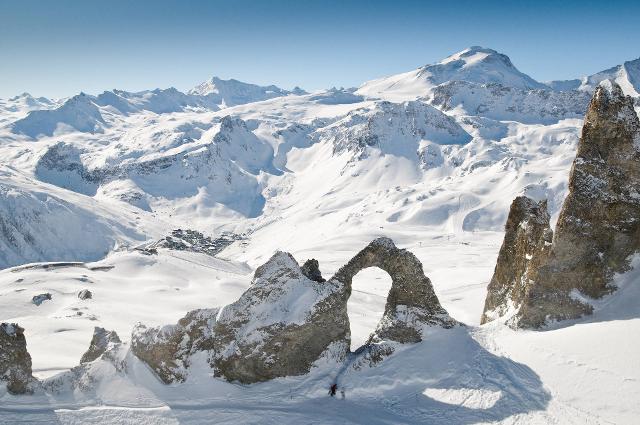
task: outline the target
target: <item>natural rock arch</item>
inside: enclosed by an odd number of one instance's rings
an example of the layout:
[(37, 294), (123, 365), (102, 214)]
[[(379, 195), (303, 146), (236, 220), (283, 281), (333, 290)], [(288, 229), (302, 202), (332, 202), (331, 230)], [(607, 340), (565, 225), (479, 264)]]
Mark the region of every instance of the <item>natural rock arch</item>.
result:
[[(440, 304), (429, 279), (424, 274), (420, 261), (409, 251), (397, 248), (389, 238), (379, 238), (369, 244), (327, 281), (322, 278), (316, 260), (308, 261), (302, 268), (288, 252), (277, 252), (264, 264), (257, 269), (250, 286), (237, 301), (224, 307), (216, 314), (208, 314), (205, 320), (193, 320), (191, 312), (169, 331), (140, 328), (132, 334), (132, 351), (147, 364), (167, 383), (181, 380), (185, 377), (177, 373), (189, 365), (188, 357), (196, 351), (209, 351), (209, 360), (215, 375), (246, 384), (269, 380), (278, 377), (307, 374), (317, 360), (323, 358), (343, 363), (350, 354), (350, 325), (347, 310), (347, 302), (351, 294), (352, 279), (361, 269), (376, 266), (391, 275), (392, 283), (385, 307), (384, 315), (366, 344), (358, 350), (358, 362), (376, 363), (393, 352), (396, 343), (413, 343), (422, 341), (424, 327), (435, 326), (449, 328), (458, 324)], [(193, 335), (187, 331), (192, 328), (199, 330)]]
[(388, 295), (383, 316), (375, 332), (371, 336), (368, 342), (391, 341), (403, 343), (413, 343), (422, 341), (422, 326), (427, 325), (443, 326), (447, 328), (454, 326), (457, 322), (451, 318), (441, 305), (433, 289), (430, 279), (424, 275), (422, 264), (415, 255), (404, 249), (398, 249), (390, 238), (378, 238), (373, 241), (356, 255), (331, 278), (329, 282), (340, 282), (345, 288), (345, 296), (344, 305), (346, 311), (346, 303), (351, 294), (353, 277), (364, 268), (377, 267), (388, 273), (392, 281), (391, 288)]

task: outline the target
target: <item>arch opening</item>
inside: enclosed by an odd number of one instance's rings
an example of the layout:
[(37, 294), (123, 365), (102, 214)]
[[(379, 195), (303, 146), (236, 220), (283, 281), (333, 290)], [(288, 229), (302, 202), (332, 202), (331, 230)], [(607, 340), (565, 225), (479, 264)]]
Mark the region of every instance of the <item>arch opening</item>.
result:
[(375, 266), (365, 268), (361, 270), (353, 277), (351, 285), (351, 294), (347, 302), (347, 312), (349, 320), (351, 336), (351, 340), (350, 351), (354, 352), (366, 343), (370, 336), (375, 330), (378, 324), (383, 316), (388, 295), (392, 285), (392, 277), (385, 271)]

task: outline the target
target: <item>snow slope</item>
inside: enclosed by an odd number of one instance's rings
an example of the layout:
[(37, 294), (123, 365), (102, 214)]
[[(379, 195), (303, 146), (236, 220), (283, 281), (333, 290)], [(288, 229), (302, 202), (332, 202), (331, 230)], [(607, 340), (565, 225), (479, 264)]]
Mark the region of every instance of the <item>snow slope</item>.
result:
[[(366, 83), (356, 90), (334, 88), (310, 94), (213, 78), (187, 93), (171, 89), (131, 93), (118, 90), (54, 101), (23, 95), (0, 103), (0, 268), (0, 319), (24, 326), (36, 376), (61, 384), (62, 391), (17, 398), (0, 389), (0, 422), (63, 423), (225, 423), (433, 423), (634, 424), (638, 417), (640, 347), (630, 336), (640, 324), (636, 290), (638, 267), (618, 278), (621, 290), (598, 306), (595, 316), (543, 332), (513, 331), (498, 324), (478, 326), (487, 285), (493, 271), (509, 206), (516, 195), (548, 199), (552, 221), (557, 220), (589, 96), (587, 87), (564, 85), (565, 92), (555, 91), (518, 71), (507, 57), (490, 49), (474, 47), (418, 70)], [(248, 287), (253, 270), (279, 250), (291, 252), (299, 262), (316, 257), (326, 279), (373, 238), (386, 236), (418, 255), (445, 309), (468, 327), (434, 333), (426, 343), (404, 348), (376, 367), (357, 370), (321, 361), (310, 375), (244, 387), (211, 378), (204, 358), (195, 364), (186, 383), (164, 387), (125, 347), (117, 354), (129, 364), (126, 375), (107, 362), (93, 364), (81, 372), (68, 373), (88, 346), (94, 325), (116, 330), (126, 344), (137, 321), (153, 326), (174, 323), (189, 310), (230, 304)], [(384, 307), (388, 281), (367, 269), (356, 276), (348, 308), (354, 341), (365, 340)], [(244, 236), (216, 256), (159, 248), (157, 255), (146, 255), (132, 248), (156, 240), (179, 228), (199, 230), (212, 238), (227, 230)], [(336, 379), (347, 390), (345, 401), (326, 397), (327, 385)], [(100, 383), (85, 390), (73, 389), (76, 373)], [(623, 75), (634, 85), (633, 61), (605, 75)], [(50, 292), (53, 298), (35, 306), (32, 296)], [(76, 294), (84, 288), (93, 291), (92, 300), (80, 300)], [(76, 261), (82, 263), (42, 265), (42, 261)]]

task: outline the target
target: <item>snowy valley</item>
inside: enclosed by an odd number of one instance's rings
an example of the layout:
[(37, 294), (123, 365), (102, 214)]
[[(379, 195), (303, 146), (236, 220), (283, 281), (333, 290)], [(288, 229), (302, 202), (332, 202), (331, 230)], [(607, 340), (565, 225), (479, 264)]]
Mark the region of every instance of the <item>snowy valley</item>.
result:
[[(640, 345), (630, 336), (640, 332), (640, 252), (626, 256), (606, 276), (607, 294), (567, 287), (569, 299), (592, 308), (587, 314), (559, 316), (541, 326), (528, 327), (518, 315), (533, 295), (500, 286), (496, 262), (517, 263), (511, 253), (522, 253), (518, 278), (525, 286), (527, 273), (548, 261), (528, 248), (561, 250), (563, 228), (582, 212), (567, 213), (578, 179), (589, 150), (581, 147), (600, 127), (585, 136), (582, 130), (602, 118), (605, 137), (622, 138), (620, 128), (628, 128), (634, 150), (623, 195), (630, 206), (639, 203), (638, 189), (640, 58), (576, 80), (539, 82), (517, 69), (505, 54), (476, 46), (415, 70), (363, 83), (359, 88), (333, 88), (313, 93), (212, 78), (184, 93), (172, 88), (131, 93), (121, 89), (60, 99), (36, 98), (26, 93), (0, 102), (0, 322), (22, 326), (34, 376), (19, 395), (0, 379), (0, 423), (224, 423), (635, 424), (640, 416)], [(534, 232), (526, 220), (515, 222), (513, 200), (521, 195), (531, 199), (527, 214), (544, 218), (544, 229), (556, 228), (554, 243)], [(588, 180), (587, 193), (602, 191), (613, 172)], [(397, 295), (432, 287), (429, 304)], [(508, 218), (522, 245), (502, 254), (510, 236)], [(300, 373), (279, 373), (279, 356), (294, 350), (285, 367)], [(0, 337), (17, 338), (22, 332), (8, 324)], [(90, 343), (100, 354), (79, 365)], [(483, 310), (489, 282), (496, 303)], [(0, 364), (25, 359), (0, 352)], [(345, 399), (326, 396), (333, 382)], [(117, 340), (94, 332), (96, 327), (117, 333)], [(305, 356), (301, 361), (294, 348), (306, 344)], [(606, 115), (610, 104), (627, 112)], [(424, 286), (392, 289), (416, 280)], [(608, 133), (607, 121), (620, 125)], [(277, 326), (273, 336), (262, 329)]]

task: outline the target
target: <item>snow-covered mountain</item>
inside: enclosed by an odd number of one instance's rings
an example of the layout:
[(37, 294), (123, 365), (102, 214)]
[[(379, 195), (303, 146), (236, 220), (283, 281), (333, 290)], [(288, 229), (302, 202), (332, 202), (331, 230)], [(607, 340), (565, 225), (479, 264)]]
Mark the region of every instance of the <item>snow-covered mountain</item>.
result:
[(306, 92), (298, 87), (296, 87), (291, 91), (284, 90), (274, 85), (262, 86), (242, 82), (234, 79), (224, 80), (214, 76), (208, 80), (198, 85), (189, 91), (188, 94), (205, 97), (210, 104), (222, 107), (234, 106), (249, 103), (261, 101), (291, 94), (298, 95), (306, 94)]
[(493, 83), (521, 89), (542, 89), (546, 87), (520, 71), (513, 65), (509, 57), (494, 50), (478, 46), (474, 46), (452, 55), (435, 64), (426, 65), (413, 71), (371, 81), (364, 84), (358, 89), (357, 93), (371, 97), (379, 97), (394, 101), (428, 97), (430, 90), (441, 84), (454, 81), (464, 81), (473, 83), (486, 84)]
[(601, 81), (610, 80), (616, 82), (623, 90), (628, 95), (636, 97), (640, 94), (640, 58), (638, 58), (613, 67), (595, 74), (572, 80), (559, 80), (546, 83), (555, 90), (578, 90), (585, 91), (592, 93)]
[[(271, 412), (283, 423), (308, 422), (308, 414), (329, 412), (327, 422), (415, 423), (633, 423), (640, 413), (634, 402), (640, 395), (636, 347), (627, 338), (640, 329), (638, 308), (627, 303), (631, 289), (602, 307), (593, 318), (545, 332), (515, 332), (497, 323), (479, 326), (486, 288), (493, 272), (511, 202), (518, 194), (547, 201), (553, 225), (567, 193), (568, 178), (592, 89), (604, 77), (619, 81), (628, 94), (638, 97), (638, 61), (631, 61), (578, 82), (541, 84), (517, 69), (505, 54), (473, 46), (430, 66), (365, 83), (356, 89), (333, 88), (312, 93), (213, 78), (184, 93), (172, 88), (135, 92), (116, 90), (53, 101), (24, 94), (0, 103), (0, 268), (0, 321), (18, 322), (25, 330), (36, 377), (52, 377), (58, 392), (34, 396), (38, 403), (49, 403), (64, 421), (94, 421), (98, 409), (75, 410), (82, 406), (102, 405), (119, 420), (194, 423), (217, 419), (261, 423), (265, 417), (246, 408), (249, 403)], [(430, 341), (398, 351), (376, 367), (337, 372), (328, 360), (308, 375), (244, 387), (209, 377), (208, 358), (195, 358), (183, 382), (165, 386), (125, 349), (115, 363), (99, 360), (68, 373), (85, 351), (95, 325), (115, 330), (126, 345), (137, 320), (157, 331), (155, 342), (175, 334), (186, 311), (221, 307), (233, 303), (251, 283), (251, 271), (268, 260), (277, 250), (290, 252), (296, 260), (318, 259), (323, 276), (331, 276), (368, 242), (384, 235), (419, 257), (443, 307), (455, 319), (468, 325), (449, 333), (434, 331)], [(352, 341), (364, 342), (384, 312), (391, 278), (368, 268), (355, 276), (348, 304)], [(186, 244), (158, 243), (177, 230), (199, 236), (205, 245), (225, 236), (224, 248), (215, 258)], [(32, 407), (30, 402), (0, 390), (0, 421)], [(326, 400), (326, 384), (340, 373), (348, 392), (344, 406)], [(637, 277), (637, 268), (616, 278), (621, 286)], [(91, 262), (72, 265), (25, 264), (45, 261)], [(41, 408), (32, 411), (33, 420), (50, 420)], [(288, 304), (268, 315), (290, 317)], [(89, 288), (94, 298), (81, 300), (76, 293)], [(37, 307), (31, 297), (51, 294)], [(589, 334), (607, 343), (594, 348)]]

